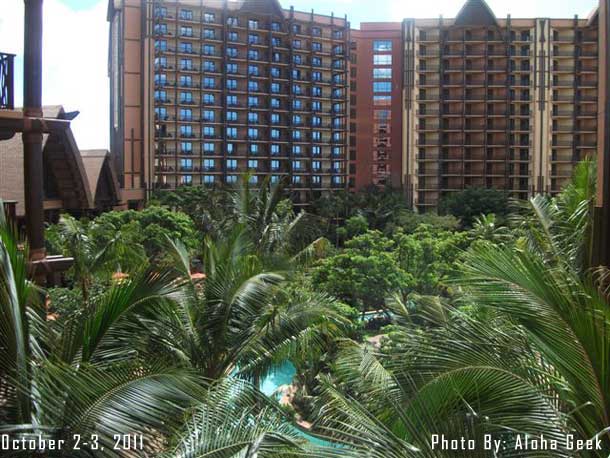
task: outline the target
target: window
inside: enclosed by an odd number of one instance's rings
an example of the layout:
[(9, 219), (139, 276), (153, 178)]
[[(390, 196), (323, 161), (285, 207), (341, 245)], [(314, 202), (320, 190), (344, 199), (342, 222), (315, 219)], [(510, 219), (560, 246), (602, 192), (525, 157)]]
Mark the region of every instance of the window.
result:
[(250, 159), (252, 160), (248, 160), (248, 169), (257, 169), (258, 167), (258, 160), (254, 160)]
[(181, 88), (182, 87), (191, 87), (193, 86), (192, 81), (192, 77), (189, 75), (181, 75), (179, 80)]
[(239, 26), (239, 21), (237, 17), (232, 17), (232, 16), (227, 18), (227, 24), (230, 26)]
[(233, 154), (234, 150), (235, 152), (234, 144), (232, 143), (228, 143), (226, 146), (226, 151), (228, 155)]
[(280, 154), (280, 145), (276, 144), (272, 144), (270, 150), (272, 156), (279, 156)]
[(192, 183), (192, 175), (182, 175), (180, 179), (182, 185), (191, 185)]
[(259, 114), (254, 112), (249, 112), (248, 115), (248, 121), (251, 123), (258, 123), (259, 119)]
[(320, 111), (322, 110), (322, 106), (320, 101), (314, 101), (311, 103), (312, 109), (312, 111)]
[(202, 52), (204, 55), (211, 56), (215, 55), (215, 47), (216, 46), (207, 44), (203, 46), (203, 50)]
[(167, 24), (155, 24), (154, 29), (155, 34), (158, 35), (167, 35), (168, 31)]
[(249, 98), (248, 96), (248, 107), (258, 107), (259, 105), (259, 98), (254, 96), (250, 96)]
[(322, 88), (317, 86), (313, 86), (311, 90), (312, 90), (312, 96), (317, 97), (321, 97), (322, 95)]
[(213, 143), (204, 143), (203, 148), (204, 153), (207, 154), (213, 154), (215, 151), (215, 144)]
[(184, 159), (180, 159), (180, 167), (182, 171), (192, 171), (193, 166), (193, 162), (192, 159), (186, 159), (182, 158)]
[(318, 57), (313, 57), (312, 60), (312, 66), (318, 67), (322, 66), (322, 59)]
[(248, 138), (252, 140), (254, 140), (258, 139), (258, 129), (254, 128), (248, 128)]
[(237, 160), (233, 159), (230, 159), (226, 160), (226, 168), (229, 170), (236, 170), (237, 168)]
[(271, 107), (274, 108), (279, 108), (281, 107), (281, 103), (279, 99), (275, 98), (272, 98), (271, 101)]
[(319, 161), (312, 161), (312, 170), (317, 171), (319, 171), (321, 168), (321, 162)]
[(302, 33), (301, 32), (301, 25), (299, 24), (294, 24), (293, 23), (292, 28), (293, 33), (298, 34)]
[(237, 64), (233, 63), (227, 63), (227, 73), (232, 74), (237, 74), (238, 72), (238, 68)]
[(249, 34), (248, 37), (248, 43), (252, 45), (257, 45), (261, 43), (260, 36), (257, 34)]
[(259, 83), (256, 81), (248, 81), (248, 89), (249, 91), (258, 92), (259, 90)]
[(210, 126), (204, 126), (204, 138), (214, 138), (215, 136), (215, 128)]
[(213, 94), (204, 94), (203, 97), (203, 102), (204, 104), (213, 105), (215, 102), (215, 95)]
[(259, 27), (259, 22), (258, 20), (250, 19), (248, 22), (248, 28), (254, 30), (258, 29)]
[(293, 94), (297, 95), (301, 95), (302, 94), (302, 90), (301, 85), (297, 84), (293, 84), (292, 89)]
[(320, 141), (321, 139), (321, 132), (319, 131), (312, 131), (312, 140), (315, 141)]
[(254, 175), (249, 178), (249, 183), (252, 184), (258, 184), (259, 180), (258, 176)]
[(303, 183), (302, 182), (302, 177), (300, 176), (293, 176), (292, 179), (292, 184), (296, 184), (295, 185)]
[(163, 18), (167, 16), (167, 7), (155, 6), (154, 12), (154, 16), (157, 18)]
[(184, 58), (180, 59), (180, 66), (181, 70), (193, 70), (193, 63), (192, 59), (188, 58)]
[(258, 154), (259, 150), (259, 145), (257, 144), (251, 144), (249, 150), (250, 148), (250, 153), (254, 155)]
[(390, 68), (375, 68), (373, 71), (373, 78), (376, 79), (391, 79), (392, 77), (392, 69)]
[(271, 178), (270, 182), (273, 184), (275, 184), (279, 183), (279, 176), (277, 175), (272, 175)]
[(273, 93), (279, 93), (280, 91), (280, 84), (278, 83), (271, 83), (270, 88), (270, 92)]
[(301, 55), (297, 54), (295, 55), (293, 55), (293, 63), (299, 65), (303, 63), (303, 58)]
[(275, 78), (279, 78), (281, 74), (281, 72), (279, 68), (277, 67), (272, 67), (271, 70), (271, 76)]
[(272, 37), (272, 38), (271, 42), (272, 46), (277, 47), (281, 47), (281, 39), (278, 37)]
[(237, 57), (238, 53), (237, 48), (233, 47), (228, 47), (226, 51), (227, 56), (232, 57)]
[(271, 30), (276, 32), (280, 32), (281, 30), (281, 24), (278, 22), (272, 22), (271, 25)]
[(312, 176), (311, 181), (313, 185), (320, 185), (321, 183), (321, 177), (318, 175), (314, 176)]
[(384, 52), (388, 51), (392, 51), (392, 41), (386, 40), (374, 40), (373, 43), (373, 50), (376, 51)]
[(237, 104), (237, 96), (235, 95), (228, 95), (227, 98), (227, 105), (230, 106), (236, 106)]
[(192, 43), (188, 42), (180, 42), (179, 45), (179, 52), (184, 53), (193, 54), (193, 47)]
[(154, 93), (154, 97), (155, 101), (159, 102), (163, 102), (167, 101), (167, 92), (164, 90), (155, 90)]
[(392, 86), (391, 82), (374, 82), (373, 85), (373, 92), (391, 92)]
[(382, 55), (376, 55), (378, 54), (374, 55), (374, 62), (372, 62), (376, 65), (391, 65), (392, 63), (392, 55), (388, 54)]
[(211, 89), (215, 88), (216, 84), (215, 83), (215, 78), (209, 77), (204, 77), (203, 82), (203, 88), (206, 89)]
[(205, 159), (204, 162), (204, 170), (207, 171), (211, 171), (215, 169), (215, 160), (213, 159)]
[(204, 184), (213, 184), (215, 181), (215, 176), (211, 175), (205, 175), (204, 174), (203, 179)]
[(273, 52), (272, 55), (272, 61), (275, 62), (280, 62), (282, 61), (281, 56), (282, 55), (278, 52)]
[(259, 60), (259, 57), (260, 55), (258, 50), (249, 50), (248, 53), (248, 58), (251, 60)]
[(313, 51), (317, 52), (321, 52), (322, 50), (322, 44), (318, 42), (312, 42), (312, 43), (311, 47)]
[(293, 140), (297, 140), (297, 141), (301, 140), (302, 136), (302, 135), (301, 131), (297, 130), (293, 130), (295, 131), (292, 131), (292, 136)]
[(321, 117), (315, 116), (311, 118), (311, 122), (312, 126), (320, 126), (322, 122), (321, 119)]
[(342, 39), (343, 37), (343, 31), (341, 30), (337, 30), (333, 31), (333, 35), (332, 33), (334, 39)]
[(256, 65), (249, 65), (248, 68), (248, 75), (253, 76), (259, 76), (259, 67)]
[(215, 119), (215, 112), (211, 110), (204, 110), (203, 113), (203, 120), (207, 122), (213, 122)]
[(299, 145), (293, 145), (292, 150), (293, 155), (300, 156), (302, 152), (302, 147)]
[(278, 171), (280, 168), (280, 161), (278, 160), (271, 160), (271, 170), (274, 171)]
[(237, 179), (238, 179), (237, 175), (228, 175), (226, 178), (226, 183), (230, 184), (234, 184), (237, 183)]
[(322, 80), (322, 73), (320, 72), (315, 71), (313, 72), (312, 73), (311, 80), (317, 82), (323, 81)]
[(321, 147), (319, 146), (312, 146), (311, 150), (312, 156), (321, 156)]
[(207, 12), (205, 13), (204, 14), (204, 22), (207, 23), (211, 23), (215, 22), (215, 15), (216, 14)]
[(168, 67), (167, 62), (167, 58), (165, 57), (159, 57), (155, 58), (155, 69), (165, 69)]
[(271, 124), (279, 124), (280, 122), (280, 115), (276, 113), (272, 113), (270, 117), (270, 120)]
[(203, 38), (206, 39), (214, 39), (216, 38), (216, 34), (214, 29), (205, 28), (203, 32)]
[(297, 110), (301, 110), (303, 106), (303, 104), (301, 100), (293, 100), (292, 104), (293, 108), (293, 109)]
[(194, 137), (192, 127), (193, 126), (187, 125), (188, 126), (182, 125), (180, 127), (180, 134), (182, 137), (189, 138)]
[(216, 72), (216, 66), (215, 62), (211, 61), (204, 61), (204, 71), (211, 72)]
[(226, 132), (227, 138), (236, 139), (237, 137), (237, 128), (233, 127), (227, 127)]
[(237, 32), (231, 31), (232, 32), (228, 32), (227, 39), (231, 42), (236, 42), (239, 40)]
[(301, 49), (302, 45), (302, 44), (301, 40), (295, 39), (292, 44), (293, 48), (300, 49)]
[(302, 162), (300, 161), (292, 161), (292, 166), (293, 170), (297, 170), (297, 171), (302, 169)]
[(167, 109), (163, 107), (157, 107), (159, 108), (155, 108), (155, 117), (159, 120), (167, 120), (168, 118), (167, 113)]
[(180, 147), (180, 152), (183, 154), (192, 154), (193, 146), (191, 142), (181, 142)]
[(390, 105), (391, 103), (392, 97), (390, 96), (373, 96), (373, 101), (375, 105), (383, 105), (381, 106)]
[(277, 129), (271, 129), (271, 138), (275, 139), (279, 139), (280, 137), (280, 131)]
[(193, 35), (193, 28), (190, 26), (180, 26), (180, 36), (185, 37), (192, 37)]
[(315, 36), (321, 36), (321, 28), (317, 27), (312, 27), (311, 32), (312, 35)]
[(181, 108), (179, 111), (180, 120), (183, 121), (191, 121), (193, 120), (192, 115), (192, 111), (191, 109)]
[(165, 40), (155, 40), (154, 46), (155, 50), (162, 51), (167, 51), (167, 41)]
[(237, 80), (233, 79), (227, 79), (226, 84), (227, 89), (231, 90), (235, 90), (237, 87)]
[(232, 111), (228, 111), (227, 113), (226, 111), (226, 120), (234, 122), (237, 121), (238, 117), (238, 116), (237, 112)]
[(301, 78), (301, 71), (297, 69), (293, 69), (292, 72), (292, 78), (296, 80), (300, 80)]

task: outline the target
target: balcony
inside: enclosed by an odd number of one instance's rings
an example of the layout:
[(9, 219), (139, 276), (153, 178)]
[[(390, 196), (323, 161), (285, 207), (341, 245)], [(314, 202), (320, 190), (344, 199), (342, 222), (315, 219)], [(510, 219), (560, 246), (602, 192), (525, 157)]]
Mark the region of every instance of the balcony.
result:
[(0, 109), (7, 109), (11, 110), (14, 109), (14, 54), (0, 53)]

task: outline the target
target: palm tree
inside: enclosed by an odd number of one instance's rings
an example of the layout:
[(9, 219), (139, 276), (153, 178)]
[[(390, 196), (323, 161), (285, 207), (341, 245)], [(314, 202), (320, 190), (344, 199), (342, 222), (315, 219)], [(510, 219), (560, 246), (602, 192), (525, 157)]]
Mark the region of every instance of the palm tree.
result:
[[(443, 326), (422, 330), (414, 325), (404, 307), (395, 307), (399, 325), (392, 331), (389, 344), (378, 350), (348, 342), (336, 365), (334, 379), (327, 380), (318, 426), (370, 456), (490, 456), (481, 449), (456, 452), (432, 449), (430, 436), (442, 432), (448, 437), (480, 438), (485, 433), (496, 434), (508, 446), (496, 456), (573, 456), (574, 452), (565, 448), (564, 436), (571, 432), (581, 439), (602, 438), (604, 450), (582, 451), (580, 456), (605, 457), (610, 443), (607, 436), (610, 416), (610, 374), (607, 363), (610, 353), (610, 309), (585, 268), (592, 199), (592, 166), (586, 162), (577, 169), (574, 182), (557, 198), (536, 196), (529, 203), (530, 211), (521, 215), (519, 229), (524, 236), (510, 247), (487, 242), (474, 244), (465, 257), (454, 283), (461, 292), (460, 302), (487, 311), (484, 316), (448, 308), (449, 321)], [(517, 433), (558, 439), (558, 450), (514, 450)]]
[(215, 380), (232, 374), (256, 380), (281, 362), (296, 354), (314, 350), (326, 342), (325, 336), (340, 335), (348, 323), (333, 310), (333, 301), (325, 295), (315, 294), (304, 299), (288, 297), (283, 289), (287, 273), (267, 270), (262, 260), (254, 250), (245, 229), (237, 228), (223, 240), (215, 241), (206, 239), (203, 261), (204, 281), (193, 279), (191, 275), (191, 261), (185, 248), (180, 242), (170, 242), (176, 260), (175, 267), (184, 280), (180, 296), (175, 302), (175, 308), (154, 318), (146, 327), (151, 331), (151, 341), (168, 360), (196, 370), (208, 379)]
[(94, 278), (104, 277), (109, 278), (112, 273), (128, 266), (121, 266), (120, 259), (130, 259), (130, 265), (141, 265), (145, 262), (140, 253), (121, 240), (120, 236), (116, 235), (108, 242), (101, 246), (91, 235), (91, 227), (85, 222), (80, 221), (69, 215), (62, 215), (58, 225), (57, 241), (64, 254), (73, 259), (72, 270), (75, 284), (79, 287), (85, 304), (89, 304), (90, 298), (90, 290), (94, 282)]
[[(201, 389), (200, 377), (186, 370), (162, 365), (142, 356), (134, 338), (133, 316), (168, 306), (169, 296), (175, 291), (167, 274), (142, 274), (113, 287), (105, 294), (95, 300), (95, 306), (82, 322), (57, 320), (48, 322), (40, 300), (41, 292), (28, 278), (27, 251), (19, 248), (15, 232), (1, 215), (0, 223), (0, 432), (14, 438), (44, 436), (48, 439), (66, 440), (68, 447), (57, 456), (88, 456), (115, 457), (121, 454), (114, 446), (114, 436), (129, 433), (168, 435), (178, 423), (183, 408), (195, 402)], [(90, 445), (79, 450), (71, 450), (76, 435), (89, 439)], [(161, 444), (146, 442), (144, 452), (153, 453)], [(16, 453), (10, 456), (31, 456), (32, 452)], [(93, 453), (90, 447), (100, 447)]]

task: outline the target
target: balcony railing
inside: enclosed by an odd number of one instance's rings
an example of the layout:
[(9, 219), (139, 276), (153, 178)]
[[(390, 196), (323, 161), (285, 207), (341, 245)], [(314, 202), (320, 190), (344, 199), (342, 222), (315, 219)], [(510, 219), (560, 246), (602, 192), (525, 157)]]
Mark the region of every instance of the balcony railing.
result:
[(7, 109), (11, 110), (14, 109), (14, 54), (0, 53), (0, 109)]

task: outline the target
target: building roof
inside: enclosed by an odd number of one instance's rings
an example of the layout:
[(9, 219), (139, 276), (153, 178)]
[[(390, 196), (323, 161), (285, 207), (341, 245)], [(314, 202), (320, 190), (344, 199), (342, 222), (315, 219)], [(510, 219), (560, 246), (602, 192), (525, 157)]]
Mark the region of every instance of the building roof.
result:
[(80, 150), (81, 155), (92, 196), (96, 207), (107, 204), (116, 205), (120, 200), (120, 185), (116, 174), (111, 162), (111, 156), (108, 150), (98, 149), (100, 150)]
[[(67, 210), (80, 210), (96, 208), (96, 198), (100, 177), (114, 176), (110, 163), (105, 160), (100, 163), (99, 159), (84, 159), (79, 150), (69, 124), (65, 123), (67, 128), (43, 134), (43, 165), (45, 180), (45, 208), (59, 208)], [(0, 199), (17, 201), (17, 216), (23, 216), (25, 212), (24, 198), (24, 156), (22, 134), (18, 132), (11, 138), (0, 142)], [(75, 113), (66, 113), (62, 106), (47, 106), (43, 108), (43, 119), (73, 119)], [(111, 190), (117, 201), (119, 194), (117, 188), (111, 185)], [(89, 178), (88, 171), (93, 175)]]
[(470, 26), (488, 26), (497, 25), (496, 16), (484, 0), (467, 0), (458, 14), (455, 19), (455, 25)]

